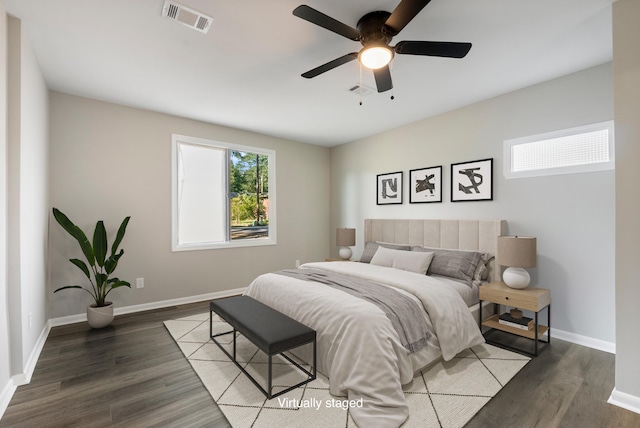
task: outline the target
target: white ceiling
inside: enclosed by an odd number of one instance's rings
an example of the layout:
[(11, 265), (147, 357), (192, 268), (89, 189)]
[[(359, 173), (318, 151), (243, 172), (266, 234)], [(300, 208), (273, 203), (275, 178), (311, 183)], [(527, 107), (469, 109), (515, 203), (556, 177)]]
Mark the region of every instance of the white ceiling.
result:
[[(432, 0), (393, 41), (414, 40), (473, 42), (473, 47), (465, 59), (456, 59), (397, 55), (392, 64), (393, 94), (373, 92), (361, 98), (347, 89), (359, 83), (359, 65), (356, 60), (312, 79), (303, 79), (300, 74), (335, 58), (360, 49), (361, 45), (291, 15), (302, 0), (178, 0), (182, 4), (215, 18), (206, 36), (161, 16), (164, 0), (2, 0), (8, 12), (21, 19), (50, 89), (140, 108), (147, 109), (308, 143), (330, 146), (352, 141), (504, 93), (612, 60), (611, 0)], [(353, 27), (361, 16), (373, 10), (393, 11), (400, 0), (305, 0), (306, 4)], [(375, 89), (372, 72), (364, 69), (361, 83)]]

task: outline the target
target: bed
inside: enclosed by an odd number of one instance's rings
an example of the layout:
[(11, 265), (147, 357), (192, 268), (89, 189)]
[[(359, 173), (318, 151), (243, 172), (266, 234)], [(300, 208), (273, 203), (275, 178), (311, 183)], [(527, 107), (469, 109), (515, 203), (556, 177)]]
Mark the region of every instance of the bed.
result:
[[(367, 219), (364, 224), (364, 249), (361, 257), (365, 263), (343, 262), (319, 262), (303, 264), (300, 269), (264, 274), (254, 280), (245, 293), (317, 331), (318, 371), (329, 377), (331, 394), (362, 401), (363, 406), (349, 409), (354, 420), (360, 427), (399, 427), (409, 415), (402, 387), (412, 381), (415, 372), (440, 359), (449, 360), (461, 351), (484, 342), (478, 323), (477, 289), (481, 281), (493, 281), (500, 272), (494, 257), (497, 247), (497, 237), (505, 233), (505, 221), (455, 220), (411, 220)], [(484, 269), (474, 267), (473, 278), (466, 273), (463, 278), (438, 275), (442, 266), (450, 267), (450, 258), (469, 257), (474, 253), (474, 260), (481, 258)], [(380, 289), (384, 298), (357, 294), (362, 289), (368, 294), (369, 288)], [(400, 306), (389, 309), (387, 303), (392, 301)], [(408, 309), (420, 308), (418, 314)], [(302, 351), (301, 358), (308, 358)]]

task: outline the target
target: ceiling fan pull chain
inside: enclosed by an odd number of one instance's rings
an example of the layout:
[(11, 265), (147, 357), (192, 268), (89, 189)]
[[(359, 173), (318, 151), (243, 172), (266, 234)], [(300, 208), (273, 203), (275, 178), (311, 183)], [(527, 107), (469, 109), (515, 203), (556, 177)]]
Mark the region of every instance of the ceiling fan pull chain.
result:
[(359, 63), (359, 95), (360, 99), (359, 104), (361, 106), (363, 105), (362, 98), (362, 67), (363, 67), (361, 63)]
[[(394, 100), (395, 99), (394, 94), (394, 89), (392, 86), (391, 91), (391, 93), (390, 100)], [(393, 67), (391, 63), (389, 67), (390, 69), (390, 74), (393, 70)]]

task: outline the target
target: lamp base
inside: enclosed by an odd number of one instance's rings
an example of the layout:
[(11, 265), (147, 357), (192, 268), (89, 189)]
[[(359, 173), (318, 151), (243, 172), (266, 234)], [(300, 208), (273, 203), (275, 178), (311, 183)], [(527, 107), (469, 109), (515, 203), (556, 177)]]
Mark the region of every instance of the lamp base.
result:
[(518, 289), (524, 289), (529, 285), (530, 281), (530, 276), (528, 272), (523, 268), (513, 267), (508, 267), (504, 272), (502, 276), (504, 283), (511, 288)]
[(345, 261), (350, 259), (352, 255), (352, 250), (348, 247), (341, 247), (339, 251), (339, 256)]

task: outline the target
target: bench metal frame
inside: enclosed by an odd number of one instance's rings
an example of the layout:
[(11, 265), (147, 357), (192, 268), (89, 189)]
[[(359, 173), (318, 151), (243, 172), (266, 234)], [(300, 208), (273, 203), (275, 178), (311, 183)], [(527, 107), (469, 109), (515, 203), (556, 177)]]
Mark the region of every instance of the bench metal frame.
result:
[[(213, 335), (213, 315), (214, 311), (210, 309), (210, 336), (212, 340), (253, 383), (268, 399), (274, 398), (286, 393), (310, 382), (316, 379), (317, 370), (316, 365), (317, 360), (316, 353), (316, 339), (297, 344), (280, 352), (271, 354), (258, 346), (258, 348), (268, 356), (268, 384), (266, 390), (260, 385), (254, 377), (250, 375), (247, 371), (236, 359), (236, 344), (237, 332), (246, 337), (243, 332), (234, 328), (229, 331)], [(294, 365), (309, 377), (301, 382), (275, 394), (272, 394), (272, 357), (279, 354)], [(307, 370), (284, 353), (290, 350), (313, 342), (313, 359), (312, 372)], [(233, 355), (230, 354), (215, 338), (228, 334), (233, 334)], [(224, 320), (224, 318), (217, 314), (220, 318)]]

